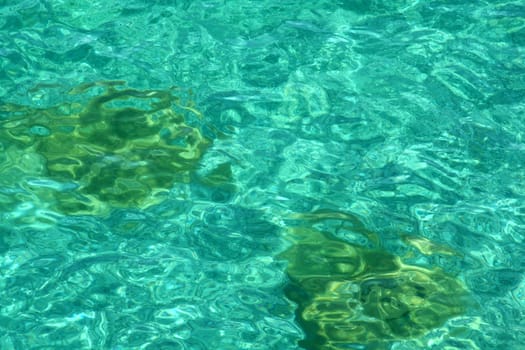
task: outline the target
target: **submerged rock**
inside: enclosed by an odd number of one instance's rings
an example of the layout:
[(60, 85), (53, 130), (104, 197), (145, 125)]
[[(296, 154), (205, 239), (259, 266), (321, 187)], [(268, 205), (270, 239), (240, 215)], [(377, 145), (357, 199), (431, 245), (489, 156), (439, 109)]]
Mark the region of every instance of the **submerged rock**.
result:
[(86, 85), (74, 89), (71, 93), (92, 96), (87, 103), (67, 103), (47, 108), (36, 108), (10, 104), (0, 108), (10, 116), (1, 122), (0, 137), (7, 148), (28, 154), (32, 154), (43, 162), (43, 171), (33, 176), (28, 186), (35, 184), (34, 177), (38, 176), (56, 183), (76, 184), (68, 190), (60, 190), (46, 186), (33, 186), (32, 190), (42, 199), (52, 204), (53, 209), (66, 214), (90, 214), (103, 212), (112, 207), (145, 207), (159, 202), (160, 198), (176, 183), (186, 183), (212, 141), (202, 135), (198, 128), (189, 124), (184, 115), (192, 115), (197, 121), (200, 114), (188, 103), (184, 104), (171, 90), (137, 90), (125, 87), (122, 82), (106, 82)]
[(370, 249), (350, 244), (327, 233), (304, 227), (297, 227), (289, 230), (288, 239), (294, 243), (280, 256), (288, 261), (287, 272), (290, 280), (285, 290), (287, 297), (298, 305), (296, 316), (306, 335), (300, 345), (309, 350), (328, 350), (360, 348), (366, 345), (367, 349), (386, 349), (391, 341), (418, 337), (443, 324), (450, 318), (465, 313), (467, 290), (461, 282), (438, 268), (431, 269), (403, 264), (400, 258), (385, 251)]

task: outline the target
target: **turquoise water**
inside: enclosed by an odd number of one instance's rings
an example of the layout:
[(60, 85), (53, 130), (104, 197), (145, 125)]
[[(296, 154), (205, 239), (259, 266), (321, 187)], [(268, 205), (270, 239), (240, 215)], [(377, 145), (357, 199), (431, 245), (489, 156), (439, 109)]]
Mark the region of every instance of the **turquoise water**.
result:
[[(525, 5), (520, 1), (272, 1), (192, 1), (0, 0), (0, 349), (521, 349), (525, 335), (525, 204)], [(320, 294), (302, 296), (293, 289), (310, 291), (299, 277), (302, 250), (311, 250), (311, 265), (331, 262), (301, 235), (310, 233), (319, 245), (326, 240), (366, 257), (377, 251), (381, 259), (363, 259), (373, 272), (398, 258), (411, 271), (442, 271), (463, 284), (468, 295), (460, 312), (448, 312), (443, 320), (409, 336), (400, 331), (364, 329), (378, 338), (345, 335), (331, 347), (334, 335), (306, 342), (324, 329), (318, 322), (311, 328), (300, 317)], [(352, 326), (360, 319), (371, 327), (366, 295), (348, 311), (331, 315)], [(392, 278), (376, 271), (374, 282), (388, 292), (406, 294), (403, 284), (414, 277)], [(342, 280), (363, 297), (367, 278)], [(439, 302), (439, 297), (421, 296), (404, 302), (414, 306)], [(332, 291), (333, 301), (352, 294)], [(333, 284), (336, 277), (320, 274)]]

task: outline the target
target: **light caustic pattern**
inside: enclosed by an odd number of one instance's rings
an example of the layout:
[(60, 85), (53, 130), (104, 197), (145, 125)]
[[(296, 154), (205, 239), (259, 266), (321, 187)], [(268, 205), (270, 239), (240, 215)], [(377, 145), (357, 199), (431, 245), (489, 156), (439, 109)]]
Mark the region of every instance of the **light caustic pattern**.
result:
[[(189, 183), (194, 181), (213, 186), (233, 182), (229, 164), (220, 164), (205, 177), (194, 176), (204, 154), (213, 142), (186, 120), (185, 113), (198, 120), (201, 114), (189, 103), (184, 103), (170, 90), (138, 90), (127, 88), (120, 81), (82, 85), (70, 91), (72, 95), (91, 93), (88, 103), (65, 103), (45, 109), (6, 104), (0, 108), (11, 116), (3, 122), (0, 133), (6, 153), (11, 160), (4, 171), (17, 181), (16, 171), (24, 173), (27, 190), (60, 213), (70, 215), (84, 214), (99, 215), (113, 208), (145, 208), (162, 200), (164, 194), (176, 183)], [(288, 262), (289, 283), (285, 287), (286, 296), (297, 304), (297, 321), (307, 336), (300, 344), (307, 349), (318, 350), (341, 349), (352, 343), (368, 344), (379, 349), (394, 340), (418, 337), (465, 311), (467, 291), (460, 282), (439, 269), (427, 269), (402, 263), (400, 258), (385, 251), (364, 248), (344, 241), (312, 227), (311, 222), (335, 219), (350, 223), (354, 230), (374, 241), (374, 234), (365, 229), (358, 219), (349, 214), (330, 212), (314, 212), (297, 216), (305, 225), (287, 229), (286, 238), (293, 243), (280, 257)]]

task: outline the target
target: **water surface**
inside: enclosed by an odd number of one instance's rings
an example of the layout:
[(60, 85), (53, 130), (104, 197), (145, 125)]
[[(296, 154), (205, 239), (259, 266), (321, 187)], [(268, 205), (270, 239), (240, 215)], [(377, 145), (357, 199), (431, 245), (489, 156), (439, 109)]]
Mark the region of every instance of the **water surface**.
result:
[(300, 1), (85, 1), (0, 1), (0, 291), (0, 349), (479, 349), (520, 349), (524, 333), (525, 280), (524, 274), (525, 120), (525, 7), (520, 1)]

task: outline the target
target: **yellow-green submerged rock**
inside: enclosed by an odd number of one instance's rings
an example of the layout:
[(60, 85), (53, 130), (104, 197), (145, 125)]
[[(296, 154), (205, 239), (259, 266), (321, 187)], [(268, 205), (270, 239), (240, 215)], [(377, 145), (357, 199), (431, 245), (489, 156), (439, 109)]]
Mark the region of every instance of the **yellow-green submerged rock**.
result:
[(286, 295), (298, 305), (297, 320), (307, 335), (300, 345), (309, 350), (329, 350), (348, 349), (351, 344), (368, 344), (367, 349), (386, 349), (391, 341), (418, 337), (443, 324), (452, 317), (460, 315), (465, 312), (467, 291), (461, 282), (438, 268), (430, 269), (405, 264), (397, 257), (384, 251), (365, 248), (350, 244), (328, 234), (309, 228), (297, 227), (289, 230), (287, 238), (294, 243), (280, 256), (288, 261), (287, 271), (290, 281), (286, 288)]
[(92, 97), (86, 104), (68, 103), (44, 109), (13, 105), (5, 105), (1, 108), (12, 116), (1, 125), (0, 138), (10, 147), (44, 160), (44, 171), (37, 175), (60, 184), (70, 184), (62, 186), (67, 190), (48, 189), (50, 187), (34, 188), (36, 194), (54, 201), (53, 209), (66, 214), (101, 213), (112, 207), (145, 207), (159, 202), (162, 195), (176, 183), (188, 183), (204, 153), (212, 141), (203, 136), (197, 127), (189, 125), (181, 112), (198, 113), (190, 104), (183, 105), (171, 90), (138, 90), (127, 88), (119, 81), (86, 85), (75, 89), (74, 93), (84, 93), (93, 88), (102, 89), (101, 93)]

